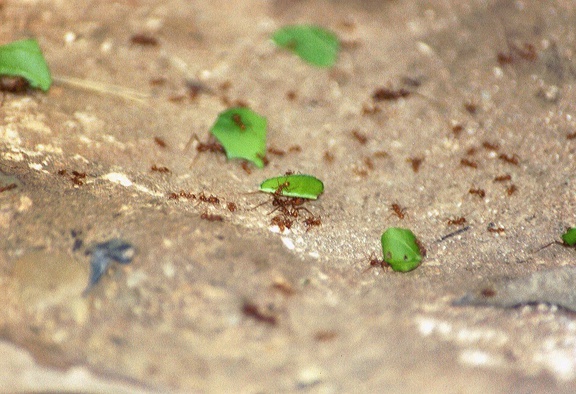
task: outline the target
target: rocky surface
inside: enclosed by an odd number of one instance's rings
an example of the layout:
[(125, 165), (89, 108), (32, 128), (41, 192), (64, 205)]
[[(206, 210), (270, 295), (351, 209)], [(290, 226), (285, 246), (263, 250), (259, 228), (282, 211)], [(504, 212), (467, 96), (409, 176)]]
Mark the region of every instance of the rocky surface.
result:
[[(54, 1), (0, 2), (0, 43), (30, 36), (38, 38), (56, 80), (49, 93), (3, 94), (0, 109), (0, 186), (17, 185), (0, 192), (0, 330), (2, 334), (0, 386), (7, 391), (36, 390), (234, 392), (573, 392), (576, 378), (576, 322), (572, 313), (552, 305), (528, 305), (507, 309), (453, 305), (454, 301), (492, 280), (521, 277), (574, 264), (574, 249), (557, 247), (538, 250), (575, 224), (574, 171), (574, 60), (576, 9), (572, 2), (444, 1), (210, 1), (59, 2)], [(269, 165), (261, 171), (215, 153), (198, 151), (219, 111), (242, 103), (268, 118)], [(290, 171), (312, 174), (325, 181), (325, 194), (305, 207), (323, 223), (308, 229), (300, 218), (287, 230), (271, 224), (271, 197), (255, 192), (261, 180)], [(276, 28), (294, 22), (320, 24), (334, 31), (344, 44), (335, 68), (315, 69), (269, 42)], [(388, 226), (410, 227), (428, 251), (421, 266), (408, 274), (372, 267), (369, 261), (380, 253), (379, 236)], [(89, 280), (89, 246), (117, 237), (136, 247), (132, 264), (114, 265), (85, 298), (81, 295)], [(392, 203), (407, 211), (395, 216)], [(206, 215), (219, 215), (222, 220), (208, 221)], [(217, 198), (203, 202), (198, 195)]]

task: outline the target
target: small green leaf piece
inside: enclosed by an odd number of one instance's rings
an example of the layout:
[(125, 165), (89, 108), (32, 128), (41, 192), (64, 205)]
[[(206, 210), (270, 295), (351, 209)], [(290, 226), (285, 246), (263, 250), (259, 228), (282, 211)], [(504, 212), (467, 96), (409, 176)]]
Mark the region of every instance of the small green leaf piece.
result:
[(293, 174), (266, 179), (260, 186), (260, 191), (277, 194), (282, 196), (293, 197), (298, 197), (308, 199), (317, 199), (319, 195), (323, 192), (324, 188), (323, 182), (311, 175)]
[(264, 168), (264, 160), (266, 153), (266, 148), (267, 120), (250, 109), (243, 107), (231, 108), (219, 114), (217, 119), (211, 130), (211, 132), (222, 145), (227, 155), (228, 159), (237, 158), (241, 158), (250, 161), (260, 168)]
[(383, 260), (390, 265), (394, 271), (407, 272), (417, 268), (421, 261), (422, 256), (415, 236), (410, 229), (396, 228), (388, 228), (382, 235), (381, 240), (383, 252)]
[(271, 38), (278, 46), (292, 51), (304, 60), (318, 67), (332, 67), (336, 62), (338, 57), (339, 47), (339, 43), (335, 34), (323, 28), (312, 25), (290, 25), (277, 30)]
[(562, 239), (565, 244), (569, 246), (574, 246), (576, 243), (576, 227), (572, 227), (574, 228), (570, 228), (562, 235)]
[(37, 41), (33, 39), (24, 39), (0, 46), (0, 75), (19, 76), (25, 78), (29, 83), (31, 87), (39, 88), (46, 92), (51, 85), (52, 81), (50, 72)]

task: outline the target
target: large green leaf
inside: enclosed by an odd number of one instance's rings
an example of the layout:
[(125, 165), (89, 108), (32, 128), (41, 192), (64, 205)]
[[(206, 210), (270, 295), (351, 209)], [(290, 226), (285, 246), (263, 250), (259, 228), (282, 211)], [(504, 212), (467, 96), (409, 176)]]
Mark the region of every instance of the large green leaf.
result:
[(317, 199), (319, 195), (323, 192), (324, 188), (322, 181), (310, 175), (296, 174), (292, 174), (266, 179), (260, 186), (260, 191), (271, 193), (275, 193), (282, 196), (293, 197), (297, 197), (309, 199)]
[(397, 228), (388, 228), (382, 235), (381, 239), (384, 261), (390, 265), (394, 271), (406, 272), (417, 268), (422, 259), (422, 256), (414, 234), (409, 229)]
[(219, 114), (217, 119), (211, 130), (211, 132), (223, 146), (228, 158), (241, 158), (253, 162), (258, 168), (264, 168), (264, 160), (266, 153), (266, 146), (267, 122), (266, 118), (259, 115), (248, 108), (242, 107), (238, 107), (229, 109)]
[(281, 47), (292, 51), (304, 60), (316, 66), (323, 67), (332, 67), (336, 62), (338, 57), (339, 47), (339, 43), (336, 35), (329, 31), (320, 27), (311, 25), (290, 25), (282, 28), (275, 32), (272, 38), (275, 43)]
[(49, 69), (37, 41), (33, 39), (25, 39), (0, 46), (0, 75), (20, 76), (26, 79), (32, 87), (39, 88), (46, 92), (51, 85), (52, 81)]

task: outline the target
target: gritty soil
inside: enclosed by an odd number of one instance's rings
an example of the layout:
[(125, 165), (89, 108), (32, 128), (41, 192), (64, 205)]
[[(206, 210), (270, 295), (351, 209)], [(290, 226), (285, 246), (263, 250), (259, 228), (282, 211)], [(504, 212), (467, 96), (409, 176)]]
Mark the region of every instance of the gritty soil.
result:
[[(575, 315), (548, 304), (509, 309), (457, 307), (451, 303), (469, 291), (501, 277), (513, 278), (574, 263), (574, 250), (554, 246), (537, 251), (576, 223), (574, 190), (576, 43), (576, 5), (570, 1), (533, 2), (492, 0), (446, 1), (224, 1), (0, 1), (0, 43), (36, 36), (56, 80), (49, 92), (3, 93), (0, 109), (0, 186), (17, 185), (0, 192), (0, 318), (1, 390), (50, 390), (220, 392), (415, 392), (448, 393), (573, 392), (576, 385)], [(248, 106), (268, 119), (269, 164), (262, 170), (199, 148), (219, 112), (236, 105)], [(272, 198), (256, 191), (261, 181), (290, 171), (314, 175), (325, 182), (325, 194), (305, 206), (322, 224), (307, 228), (304, 213), (285, 231), (271, 224)], [(338, 62), (332, 69), (317, 69), (275, 46), (268, 37), (279, 27), (292, 23), (316, 23), (335, 31), (343, 44)], [(388, 226), (411, 228), (427, 251), (421, 266), (408, 274), (371, 266), (370, 260), (381, 256), (380, 235)], [(89, 245), (117, 237), (131, 243), (138, 251), (131, 265), (113, 267), (85, 298), (81, 296), (89, 276)], [(218, 198), (212, 203), (198, 200), (199, 193)], [(394, 213), (392, 203), (406, 209), (401, 216)]]

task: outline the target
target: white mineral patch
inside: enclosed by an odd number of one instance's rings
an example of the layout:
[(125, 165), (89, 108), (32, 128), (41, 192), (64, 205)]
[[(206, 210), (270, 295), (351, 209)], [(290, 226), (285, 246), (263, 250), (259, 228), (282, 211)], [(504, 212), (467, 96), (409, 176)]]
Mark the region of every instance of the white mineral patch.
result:
[(133, 184), (127, 176), (121, 173), (112, 172), (104, 175), (103, 174), (102, 178), (111, 182), (119, 184), (123, 186), (128, 187), (132, 186)]
[(294, 250), (295, 246), (293, 242), (290, 238), (286, 237), (283, 237), (281, 238), (284, 245), (284, 246), (290, 250)]

